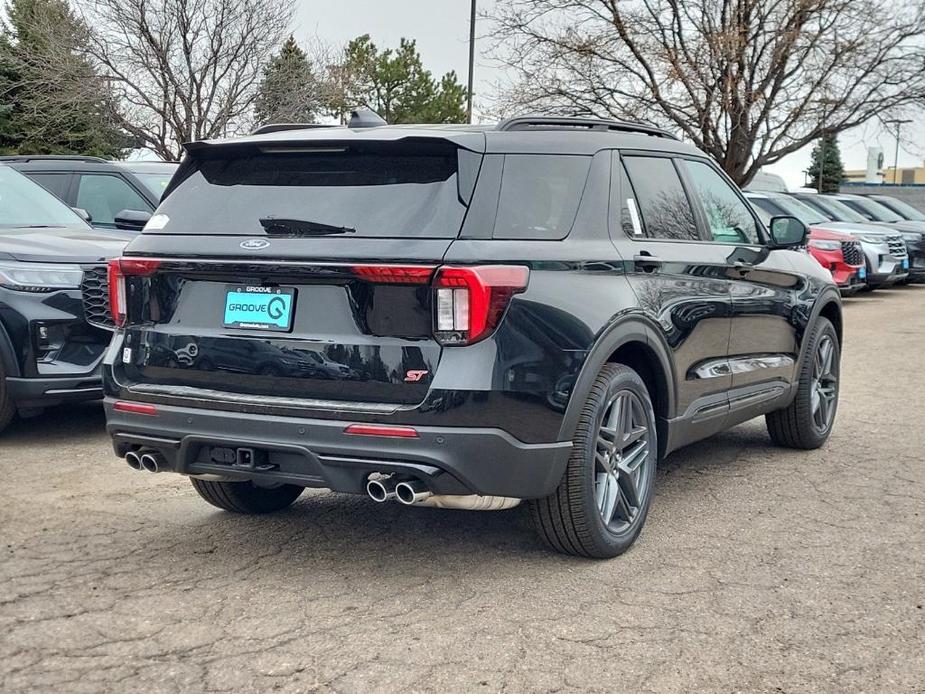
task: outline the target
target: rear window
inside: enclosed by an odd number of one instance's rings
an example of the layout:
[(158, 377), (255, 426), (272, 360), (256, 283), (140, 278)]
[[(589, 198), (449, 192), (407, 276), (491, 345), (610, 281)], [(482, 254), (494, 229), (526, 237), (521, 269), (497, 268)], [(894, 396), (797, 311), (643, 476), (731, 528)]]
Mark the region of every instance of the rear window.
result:
[(493, 239), (525, 239), (558, 240), (567, 236), (573, 224), (590, 167), (591, 158), (586, 156), (558, 155), (505, 155), (501, 188)]
[(157, 212), (167, 217), (161, 229), (148, 228), (148, 232), (189, 234), (302, 236), (346, 235), (356, 237), (456, 238), (466, 209), (459, 195), (457, 147), (449, 143), (421, 143), (397, 145), (393, 143), (335, 144), (308, 147), (264, 146), (263, 150), (250, 146), (246, 148), (218, 147), (198, 153), (183, 168)]

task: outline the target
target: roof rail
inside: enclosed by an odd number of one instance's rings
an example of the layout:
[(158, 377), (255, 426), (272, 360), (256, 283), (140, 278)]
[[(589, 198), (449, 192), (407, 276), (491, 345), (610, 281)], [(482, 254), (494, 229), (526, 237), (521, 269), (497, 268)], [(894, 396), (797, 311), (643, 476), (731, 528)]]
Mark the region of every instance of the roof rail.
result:
[(337, 125), (331, 124), (305, 123), (270, 123), (259, 127), (252, 131), (251, 135), (257, 135), (292, 130), (315, 129), (323, 128), (338, 127)]
[(644, 124), (622, 121), (582, 117), (523, 116), (511, 118), (503, 121), (497, 126), (497, 130), (504, 131), (558, 129), (579, 129), (601, 131), (631, 132), (677, 140), (678, 138), (666, 131), (656, 127)]
[(49, 161), (58, 160), (79, 161), (91, 163), (112, 163), (100, 157), (77, 155), (4, 155), (0, 157), (0, 161), (17, 161), (22, 162), (48, 160)]

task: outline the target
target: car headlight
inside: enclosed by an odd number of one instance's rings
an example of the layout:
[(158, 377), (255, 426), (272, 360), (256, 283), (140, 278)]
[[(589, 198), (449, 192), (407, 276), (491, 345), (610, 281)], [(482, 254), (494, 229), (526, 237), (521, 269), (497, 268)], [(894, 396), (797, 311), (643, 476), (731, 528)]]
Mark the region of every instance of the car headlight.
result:
[(838, 250), (842, 247), (840, 241), (817, 239), (810, 239), (809, 244), (812, 247), (822, 250)]
[(83, 273), (79, 266), (66, 264), (45, 264), (25, 262), (0, 262), (0, 286), (10, 289), (29, 292), (49, 292), (58, 289), (74, 289), (80, 287)]
[(860, 240), (869, 243), (875, 243), (877, 244), (885, 242), (883, 236), (859, 234), (855, 236)]

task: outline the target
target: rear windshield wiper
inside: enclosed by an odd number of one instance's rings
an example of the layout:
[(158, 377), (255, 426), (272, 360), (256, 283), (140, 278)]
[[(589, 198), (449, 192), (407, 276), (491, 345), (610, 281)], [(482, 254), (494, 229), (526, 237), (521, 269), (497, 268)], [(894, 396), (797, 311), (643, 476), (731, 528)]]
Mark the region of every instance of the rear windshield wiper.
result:
[(268, 236), (286, 236), (293, 237), (316, 236), (344, 234), (356, 233), (356, 229), (343, 226), (338, 226), (305, 220), (277, 218), (270, 217), (258, 219)]

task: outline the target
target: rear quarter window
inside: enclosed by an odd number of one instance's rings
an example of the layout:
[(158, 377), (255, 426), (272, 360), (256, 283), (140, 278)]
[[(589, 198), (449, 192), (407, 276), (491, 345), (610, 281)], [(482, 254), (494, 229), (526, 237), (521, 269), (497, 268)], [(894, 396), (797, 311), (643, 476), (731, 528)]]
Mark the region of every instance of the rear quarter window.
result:
[(497, 215), (495, 221), (493, 239), (561, 240), (567, 236), (574, 222), (590, 167), (591, 157), (567, 155), (505, 155)]

